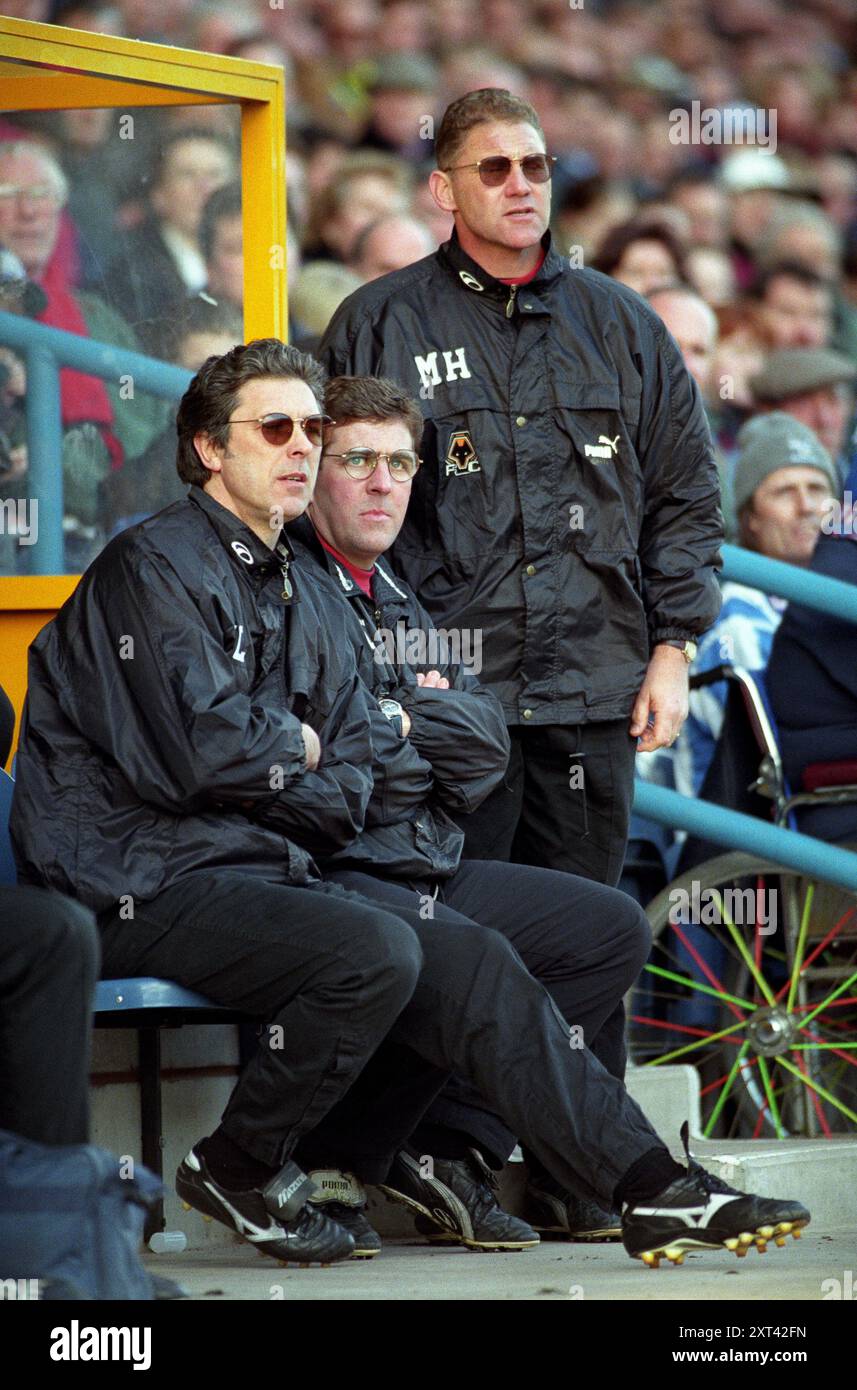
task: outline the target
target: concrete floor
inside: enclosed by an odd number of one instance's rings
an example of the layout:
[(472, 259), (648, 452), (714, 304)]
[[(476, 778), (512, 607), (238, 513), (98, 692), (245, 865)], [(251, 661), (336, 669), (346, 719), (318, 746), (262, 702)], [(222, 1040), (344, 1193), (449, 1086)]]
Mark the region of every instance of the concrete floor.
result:
[(209, 1302), (259, 1300), (308, 1301), (324, 1300), (399, 1301), (424, 1300), (598, 1300), (711, 1302), (721, 1300), (760, 1301), (799, 1300), (819, 1303), (840, 1289), (845, 1300), (857, 1299), (857, 1228), (826, 1235), (809, 1227), (798, 1240), (760, 1254), (754, 1249), (741, 1261), (725, 1250), (689, 1253), (681, 1267), (670, 1267), (665, 1260), (657, 1272), (629, 1259), (621, 1245), (588, 1245), (547, 1242), (527, 1252), (479, 1254), (460, 1248), (440, 1250), (402, 1239), (386, 1241), (383, 1252), (372, 1261), (346, 1262), (323, 1268), (284, 1267), (239, 1244), (230, 1252), (189, 1252), (179, 1255), (145, 1257), (149, 1268), (179, 1281), (194, 1300)]

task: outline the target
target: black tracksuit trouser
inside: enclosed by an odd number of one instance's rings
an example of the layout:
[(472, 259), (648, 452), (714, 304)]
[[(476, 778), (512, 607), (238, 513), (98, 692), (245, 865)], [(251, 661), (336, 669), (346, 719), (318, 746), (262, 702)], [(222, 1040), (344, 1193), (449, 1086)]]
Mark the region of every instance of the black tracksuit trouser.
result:
[(32, 886), (0, 886), (0, 1128), (47, 1145), (71, 1145), (89, 1142), (89, 1064), (91, 1044), (93, 993), (98, 973), (98, 938), (94, 915), (83, 906), (59, 894)]
[[(271, 1166), (281, 1165), (339, 1101), (352, 1118), (347, 1132), (374, 1158), (386, 1147), (389, 1161), (422, 1114), (411, 1100), (424, 1075), (422, 1107), (452, 1071), (473, 1084), (560, 1183), (609, 1203), (619, 1180), (641, 1156), (664, 1145), (627, 1092), (575, 1038), (547, 991), (529, 974), (510, 942), (499, 932), (474, 924), (425, 919), (403, 906), (392, 913), (332, 883), (300, 888), (275, 884), (243, 871), (200, 869), (135, 909), (134, 920), (119, 920), (118, 912), (101, 915), (103, 975), (150, 974), (171, 978), (227, 1006), (248, 1011), (263, 1022), (263, 1044), (240, 1076), (221, 1120), (225, 1132), (248, 1153)], [(379, 1181), (386, 1173), (360, 1166), (359, 1153), (351, 1168), (367, 1181)]]
[[(564, 871), (611, 886), (618, 885), (626, 851), (632, 801), (637, 740), (629, 735), (630, 718), (572, 726), (552, 725), (510, 727), (511, 756), (505, 778), (473, 814), (456, 818), (465, 834), (464, 854), (468, 859), (497, 860)], [(600, 1061), (616, 1076), (623, 1079), (627, 1060), (625, 1009), (621, 997), (601, 1030), (595, 1049)]]
[(457, 817), (465, 836), (465, 858), (507, 861), (561, 870), (614, 886), (619, 882), (626, 850), (632, 800), (637, 740), (629, 735), (629, 718), (570, 726), (558, 725), (514, 726), (509, 729), (511, 748), (508, 768), (501, 783), (473, 814)]
[[(457, 922), (464, 930), (476, 923), (499, 932), (512, 944), (528, 971), (548, 990), (568, 1025), (578, 1029), (581, 1041), (607, 1066), (599, 1051), (602, 1029), (638, 976), (648, 954), (652, 935), (642, 909), (625, 894), (575, 875), (515, 864), (463, 860), (454, 876), (440, 884), (436, 901), (427, 896), (431, 885), (408, 885), (354, 871), (327, 869), (326, 877), (396, 913), (400, 906), (430, 913), (435, 921)], [(423, 1115), (424, 1122), (466, 1134), (495, 1166), (502, 1165), (516, 1144), (515, 1135), (468, 1081), (453, 1075)], [(336, 1109), (300, 1150), (302, 1159), (312, 1166), (350, 1166), (332, 1161), (347, 1154), (347, 1134), (337, 1132)]]

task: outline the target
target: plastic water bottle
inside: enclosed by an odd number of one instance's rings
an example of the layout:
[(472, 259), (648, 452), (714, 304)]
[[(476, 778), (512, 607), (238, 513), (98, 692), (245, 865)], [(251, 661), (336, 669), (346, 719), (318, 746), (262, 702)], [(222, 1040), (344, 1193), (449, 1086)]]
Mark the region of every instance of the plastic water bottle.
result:
[(187, 1248), (187, 1238), (185, 1233), (181, 1231), (163, 1231), (153, 1234), (148, 1241), (149, 1249), (156, 1254), (181, 1253)]

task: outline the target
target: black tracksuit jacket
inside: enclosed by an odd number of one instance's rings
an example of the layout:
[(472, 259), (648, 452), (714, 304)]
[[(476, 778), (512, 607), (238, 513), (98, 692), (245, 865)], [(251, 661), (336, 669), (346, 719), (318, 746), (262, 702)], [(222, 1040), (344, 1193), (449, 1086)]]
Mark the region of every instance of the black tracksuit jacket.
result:
[(699, 636), (714, 622), (721, 604), (716, 579), (723, 528), (712, 442), (699, 393), (662, 322), (638, 294), (595, 271), (571, 268), (544, 236), (545, 260), (532, 282), (513, 288), (492, 277), (464, 252), (455, 235), (436, 253), (358, 289), (338, 308), (318, 352), (329, 373), (392, 376), (420, 400), (426, 423), (408, 515), (390, 558), (439, 625), (481, 631), (485, 660), (482, 677), (500, 699), (509, 724), (567, 724), (628, 717), (655, 642)]
[[(282, 536), (276, 553), (201, 489), (193, 486), (186, 498), (116, 537), (95, 560), (59, 613), (40, 633), (30, 647), (28, 691), (17, 758), (11, 830), (20, 879), (69, 894), (98, 912), (115, 907), (122, 896), (143, 902), (189, 874), (227, 867), (277, 883), (303, 885), (320, 877), (312, 856), (342, 848), (362, 830), (373, 788), (369, 693), (360, 681), (346, 630), (347, 612), (319, 600), (314, 585), (291, 573), (292, 597), (285, 598), (284, 566), (292, 569), (290, 552)], [(307, 772), (301, 721), (316, 729), (324, 752), (317, 771)]]
[[(508, 762), (509, 740), (501, 706), (461, 659), (453, 644), (435, 626), (415, 595), (382, 558), (375, 567), (371, 601), (330, 553), (321, 546), (307, 517), (303, 517), (285, 528), (300, 572), (307, 574), (347, 621), (349, 638), (362, 680), (377, 700), (389, 695), (408, 711), (412, 726), (407, 737), (401, 737), (377, 706), (372, 712), (371, 735), (375, 758), (374, 787), (363, 831), (347, 846), (320, 861), (420, 883), (450, 877), (459, 866), (464, 836), (450, 816), (474, 811), (502, 779)], [(435, 668), (450, 681), (448, 690), (418, 686), (415, 675)]]

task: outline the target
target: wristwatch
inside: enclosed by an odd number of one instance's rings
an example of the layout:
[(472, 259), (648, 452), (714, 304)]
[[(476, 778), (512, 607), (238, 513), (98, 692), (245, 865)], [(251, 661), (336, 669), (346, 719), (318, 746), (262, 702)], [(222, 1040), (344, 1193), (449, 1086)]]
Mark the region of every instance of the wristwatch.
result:
[(404, 709), (400, 702), (388, 696), (378, 698), (378, 704), (381, 711), (391, 723), (400, 738), (404, 737), (403, 723)]
[(672, 640), (668, 639), (664, 641), (663, 645), (668, 645), (681, 651), (687, 664), (690, 665), (696, 657), (698, 648), (696, 643), (690, 640)]

